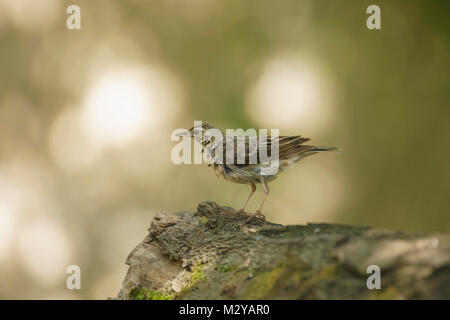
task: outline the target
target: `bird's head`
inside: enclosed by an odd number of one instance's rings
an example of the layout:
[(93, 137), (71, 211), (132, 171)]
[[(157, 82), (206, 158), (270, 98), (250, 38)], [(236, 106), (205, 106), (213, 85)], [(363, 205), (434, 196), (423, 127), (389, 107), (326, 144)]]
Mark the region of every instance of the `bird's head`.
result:
[(206, 135), (206, 131), (207, 131), (210, 129), (216, 129), (211, 125), (207, 123), (203, 122), (202, 122), (201, 126), (195, 126), (189, 129), (189, 131), (192, 137), (194, 137), (197, 141), (201, 141), (205, 139)]
[(197, 141), (201, 143), (208, 139), (208, 134), (207, 136), (206, 132), (211, 129), (216, 129), (211, 125), (207, 123), (203, 122), (202, 121), (201, 125), (197, 125), (190, 128), (190, 129), (178, 134), (178, 136), (188, 136), (192, 137)]

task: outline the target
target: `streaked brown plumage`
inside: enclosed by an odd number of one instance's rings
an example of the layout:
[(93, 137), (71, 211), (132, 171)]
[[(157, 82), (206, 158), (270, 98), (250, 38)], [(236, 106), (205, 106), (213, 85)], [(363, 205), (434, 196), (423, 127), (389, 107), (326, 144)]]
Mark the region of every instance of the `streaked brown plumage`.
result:
[[(256, 184), (260, 182), (263, 186), (265, 195), (257, 211), (249, 218), (259, 217), (264, 219), (264, 215), (260, 213), (265, 200), (270, 192), (266, 182), (274, 180), (280, 172), (284, 171), (295, 163), (304, 158), (319, 152), (337, 150), (337, 147), (319, 147), (311, 145), (304, 145), (310, 139), (299, 136), (254, 137), (244, 136), (227, 136), (221, 131), (206, 123), (202, 123), (202, 126), (192, 127), (189, 131), (189, 135), (202, 145), (202, 152), (204, 152), (209, 156), (210, 160), (209, 166), (213, 166), (214, 171), (219, 177), (232, 182), (251, 185), (251, 193), (241, 208), (237, 213), (244, 213), (245, 208), (256, 189)], [(268, 157), (279, 158), (278, 167), (280, 169), (272, 174), (262, 173), (267, 170), (274, 165), (274, 161), (267, 161), (267, 159), (261, 159), (258, 151), (262, 148), (266, 148)], [(215, 153), (219, 144), (222, 144), (223, 160), (219, 161)], [(230, 159), (226, 159), (227, 151), (227, 146), (234, 145), (234, 151)], [(276, 141), (279, 145), (278, 150), (278, 154), (271, 154), (271, 147)], [(210, 132), (217, 132), (223, 135), (222, 141), (215, 141), (215, 134)]]

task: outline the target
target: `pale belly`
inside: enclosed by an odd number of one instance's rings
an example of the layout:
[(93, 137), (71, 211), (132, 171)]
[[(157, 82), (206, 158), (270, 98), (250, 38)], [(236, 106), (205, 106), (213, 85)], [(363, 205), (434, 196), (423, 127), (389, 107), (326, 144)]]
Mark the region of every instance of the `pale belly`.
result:
[(213, 169), (217, 176), (225, 180), (233, 182), (242, 184), (259, 183), (263, 180), (267, 182), (271, 181), (276, 179), (276, 175), (264, 175), (260, 174), (259, 170), (255, 169), (251, 167), (243, 168), (238, 166), (230, 165), (226, 165), (226, 166), (214, 164)]

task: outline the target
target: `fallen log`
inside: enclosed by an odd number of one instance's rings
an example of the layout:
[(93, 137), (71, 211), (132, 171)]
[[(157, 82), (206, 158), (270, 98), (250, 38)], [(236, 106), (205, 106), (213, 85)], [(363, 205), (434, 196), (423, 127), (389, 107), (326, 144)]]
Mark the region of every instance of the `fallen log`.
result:
[(214, 202), (206, 201), (199, 204), (196, 213), (182, 212), (171, 214), (158, 213), (153, 219), (147, 236), (130, 254), (126, 262), (129, 268), (118, 296), (119, 299), (450, 299), (450, 237), (445, 235), (408, 235), (403, 233), (366, 227), (334, 224), (280, 225), (257, 219), (247, 222), (248, 216), (235, 214), (232, 208), (220, 206)]

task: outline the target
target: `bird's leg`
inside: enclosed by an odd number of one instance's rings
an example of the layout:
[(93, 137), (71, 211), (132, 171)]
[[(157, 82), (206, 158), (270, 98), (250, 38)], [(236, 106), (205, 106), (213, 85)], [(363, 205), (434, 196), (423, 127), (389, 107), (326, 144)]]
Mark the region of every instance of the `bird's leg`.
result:
[(248, 222), (255, 218), (260, 218), (265, 221), (265, 217), (261, 212), (263, 205), (270, 192), (270, 191), (267, 184), (264, 180), (261, 180), (264, 190), (264, 195), (263, 200), (262, 200), (258, 210), (252, 215), (247, 219), (247, 223)]
[(209, 167), (214, 164), (214, 159), (211, 157), (208, 161), (208, 167)]
[(244, 210), (248, 203), (250, 199), (256, 190), (256, 186), (253, 182), (251, 185), (251, 192), (247, 199), (239, 211), (237, 211), (238, 214), (242, 214), (245, 213)]

